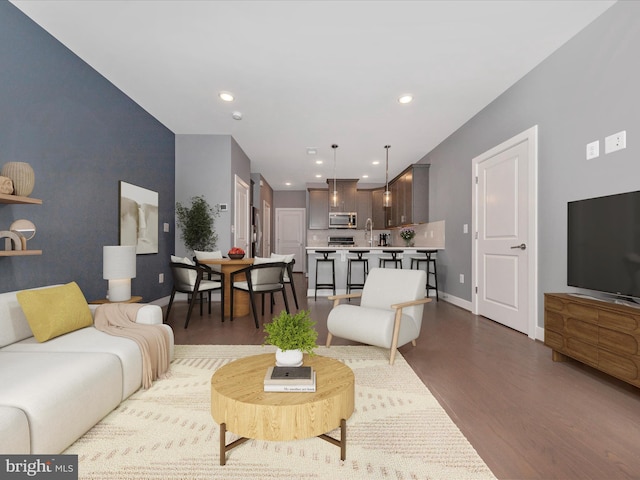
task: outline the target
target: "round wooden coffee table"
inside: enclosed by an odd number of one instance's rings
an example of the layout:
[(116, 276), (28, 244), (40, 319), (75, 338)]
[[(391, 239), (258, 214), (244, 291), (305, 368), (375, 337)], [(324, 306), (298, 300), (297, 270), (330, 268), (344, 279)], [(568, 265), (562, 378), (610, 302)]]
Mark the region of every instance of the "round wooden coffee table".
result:
[[(305, 354), (303, 362), (305, 366), (310, 366), (316, 371), (316, 393), (264, 392), (263, 383), (267, 368), (275, 364), (275, 353), (270, 353), (240, 359), (223, 366), (213, 374), (211, 381), (211, 410), (213, 419), (220, 425), (220, 465), (226, 464), (226, 452), (250, 439), (284, 441), (308, 438), (317, 436), (341, 448), (341, 460), (346, 459), (346, 421), (354, 411), (354, 375), (352, 370), (340, 361), (316, 355), (310, 356)], [(225, 435), (227, 430), (243, 437), (227, 445)], [(340, 440), (325, 434), (340, 427)]]

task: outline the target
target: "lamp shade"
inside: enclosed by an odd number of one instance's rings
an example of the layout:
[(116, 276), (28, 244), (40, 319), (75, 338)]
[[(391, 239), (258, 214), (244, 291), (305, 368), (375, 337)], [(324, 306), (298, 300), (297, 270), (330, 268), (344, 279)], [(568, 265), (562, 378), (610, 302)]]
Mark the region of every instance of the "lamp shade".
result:
[(115, 279), (136, 278), (136, 246), (103, 246), (103, 278), (108, 280)]
[(136, 246), (103, 246), (103, 278), (109, 280), (109, 287), (107, 297), (111, 302), (120, 302), (129, 301), (131, 297), (131, 279), (136, 277)]

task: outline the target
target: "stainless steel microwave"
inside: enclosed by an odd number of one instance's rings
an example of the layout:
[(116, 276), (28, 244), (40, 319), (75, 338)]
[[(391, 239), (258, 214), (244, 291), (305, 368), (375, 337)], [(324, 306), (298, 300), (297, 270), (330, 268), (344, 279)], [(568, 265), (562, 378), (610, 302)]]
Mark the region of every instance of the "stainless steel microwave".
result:
[(357, 228), (357, 212), (329, 212), (329, 229), (353, 229)]

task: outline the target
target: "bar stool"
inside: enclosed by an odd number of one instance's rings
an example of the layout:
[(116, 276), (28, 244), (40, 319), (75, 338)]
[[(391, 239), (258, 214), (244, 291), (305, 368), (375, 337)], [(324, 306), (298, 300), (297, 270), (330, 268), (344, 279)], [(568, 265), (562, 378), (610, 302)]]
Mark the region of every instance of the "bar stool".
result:
[[(329, 288), (333, 290), (333, 295), (336, 295), (335, 278), (335, 260), (333, 257), (329, 257), (330, 254), (336, 253), (336, 250), (316, 250), (315, 252), (322, 255), (322, 258), (316, 257), (315, 287), (314, 300), (317, 300), (317, 290), (320, 289), (329, 289)], [(331, 283), (326, 282), (324, 283), (318, 283), (318, 272), (320, 265), (326, 263), (330, 264), (331, 268), (332, 277), (331, 278)]]
[[(347, 290), (347, 294), (350, 293), (353, 288), (359, 289), (363, 289), (365, 281), (369, 271), (369, 265), (368, 258), (363, 258), (363, 254), (371, 252), (368, 250), (349, 250), (349, 253), (356, 254), (356, 257), (348, 257), (347, 281), (346, 284)], [(357, 283), (353, 282), (352, 277), (352, 264), (362, 264), (362, 270), (363, 274), (361, 283)]]
[[(436, 259), (435, 256), (438, 250), (417, 250), (417, 253), (425, 254), (425, 257), (411, 257), (411, 269), (413, 269), (415, 262), (416, 269), (420, 269), (420, 265), (423, 261), (427, 266), (426, 271), (427, 275), (426, 290), (427, 298), (429, 295), (429, 290), (434, 289), (436, 293), (436, 300), (439, 301), (438, 289), (437, 282), (438, 282), (437, 275)], [(433, 275), (433, 286), (430, 282), (430, 275)]]
[(379, 267), (386, 268), (386, 263), (391, 263), (395, 266), (393, 267), (402, 269), (402, 258), (398, 258), (398, 255), (403, 253), (403, 250), (384, 250), (383, 248), (382, 253), (384, 254), (388, 254), (391, 256), (383, 256), (379, 257)]

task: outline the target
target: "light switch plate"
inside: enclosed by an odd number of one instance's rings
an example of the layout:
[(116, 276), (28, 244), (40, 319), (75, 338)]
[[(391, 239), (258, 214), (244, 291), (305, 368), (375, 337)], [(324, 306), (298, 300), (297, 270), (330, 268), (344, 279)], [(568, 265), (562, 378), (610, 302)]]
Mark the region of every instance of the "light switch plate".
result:
[(609, 136), (605, 138), (605, 153), (607, 154), (626, 148), (626, 131), (622, 131), (615, 134)]

